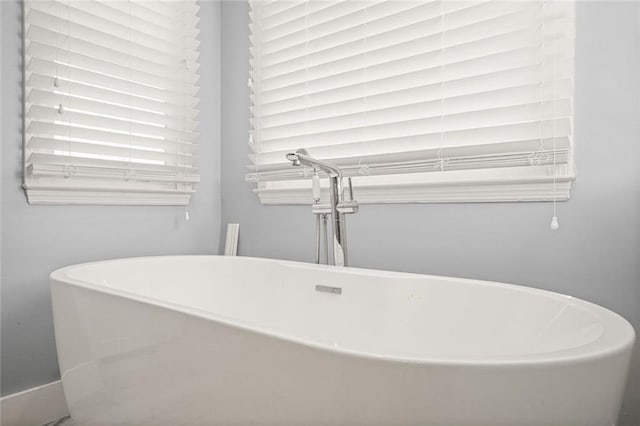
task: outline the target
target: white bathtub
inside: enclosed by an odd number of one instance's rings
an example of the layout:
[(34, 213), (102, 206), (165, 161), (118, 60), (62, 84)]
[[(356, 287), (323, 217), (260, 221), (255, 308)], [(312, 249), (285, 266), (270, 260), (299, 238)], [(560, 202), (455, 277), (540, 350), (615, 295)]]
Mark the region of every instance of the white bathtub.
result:
[[(187, 256), (126, 259), (72, 266), (53, 272), (51, 278), (56, 340), (64, 389), (71, 415), (79, 425), (129, 426), (134, 425), (396, 425), (586, 425), (610, 426), (616, 423), (635, 334), (628, 321), (607, 309), (570, 297), (525, 287), (461, 279), (322, 266), (283, 261), (239, 257)], [(341, 288), (342, 294), (316, 291), (316, 285)]]

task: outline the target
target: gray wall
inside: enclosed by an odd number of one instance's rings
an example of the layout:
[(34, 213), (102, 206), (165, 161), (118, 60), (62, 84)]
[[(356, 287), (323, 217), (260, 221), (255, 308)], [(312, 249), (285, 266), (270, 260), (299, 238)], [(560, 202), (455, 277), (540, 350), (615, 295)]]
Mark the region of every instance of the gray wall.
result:
[(220, 221), (220, 123), (220, 83), (219, 3), (203, 2), (201, 13), (201, 140), (200, 147), (202, 180), (190, 205), (190, 222), (184, 222), (185, 207), (93, 206), (33, 206), (27, 204), (21, 187), (22, 171), (21, 103), (22, 93), (21, 60), (21, 8), (19, 0), (1, 0), (2, 65), (2, 154), (2, 233), (1, 342), (2, 396), (56, 380), (59, 376), (53, 332), (48, 276), (53, 269), (76, 263), (109, 258), (169, 254), (210, 254), (218, 252)]
[[(349, 248), (352, 266), (484, 279), (515, 283), (566, 293), (595, 302), (622, 314), (640, 331), (640, 109), (639, 4), (635, 2), (577, 2), (575, 132), (578, 178), (570, 201), (559, 205), (560, 231), (549, 231), (552, 205), (545, 203), (407, 205), (364, 205), (358, 215), (349, 217)], [(247, 152), (247, 22), (245, 2), (225, 1), (222, 5), (222, 222), (240, 222), (240, 253), (244, 255), (310, 261), (313, 255), (313, 219), (308, 207), (261, 206), (243, 177)], [(640, 360), (637, 352), (621, 418), (622, 425), (640, 425)]]

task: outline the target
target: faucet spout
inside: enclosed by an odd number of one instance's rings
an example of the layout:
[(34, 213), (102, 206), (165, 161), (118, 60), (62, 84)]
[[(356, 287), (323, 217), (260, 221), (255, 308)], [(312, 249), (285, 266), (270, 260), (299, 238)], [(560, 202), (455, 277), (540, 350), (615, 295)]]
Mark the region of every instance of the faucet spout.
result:
[(342, 178), (342, 173), (339, 167), (332, 163), (323, 160), (317, 159), (309, 155), (308, 151), (304, 149), (299, 149), (294, 153), (290, 153), (286, 154), (286, 158), (291, 161), (293, 166), (300, 166), (302, 165), (310, 167), (314, 167), (324, 171), (330, 176), (336, 176)]

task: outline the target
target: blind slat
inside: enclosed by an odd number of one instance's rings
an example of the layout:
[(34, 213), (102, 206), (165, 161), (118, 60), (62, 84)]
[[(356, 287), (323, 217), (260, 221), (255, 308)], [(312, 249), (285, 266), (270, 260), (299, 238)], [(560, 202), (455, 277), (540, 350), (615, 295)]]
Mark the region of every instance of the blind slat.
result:
[[(446, 132), (524, 122), (530, 121), (532, 116), (542, 111), (542, 118), (554, 115), (567, 117), (571, 115), (571, 102), (567, 99), (549, 103), (543, 106), (539, 103), (517, 104), (460, 112), (442, 107), (441, 101), (435, 101), (367, 111), (290, 125), (285, 125), (261, 131), (263, 144), (283, 138), (322, 138), (328, 133), (326, 129), (330, 128), (334, 132), (343, 131), (347, 132), (353, 129), (361, 129), (363, 134), (387, 135), (423, 132), (434, 128)], [(357, 125), (365, 121), (367, 126)], [(462, 108), (471, 108), (463, 104)]]
[[(134, 122), (145, 123), (156, 127), (161, 126), (167, 128), (191, 131), (195, 130), (197, 126), (197, 122), (183, 117), (167, 117), (165, 114), (146, 111), (133, 108), (126, 105), (117, 105), (69, 95), (65, 93), (36, 89), (32, 89), (27, 98), (27, 103), (41, 107), (58, 108), (62, 106), (63, 110), (72, 108), (81, 111), (86, 114), (96, 115)], [(119, 100), (122, 102), (128, 102), (127, 98)], [(79, 120), (78, 124), (83, 124)], [(60, 119), (65, 120), (61, 116)]]
[(132, 159), (133, 163), (137, 159), (166, 163), (174, 165), (179, 164), (190, 166), (195, 166), (195, 159), (192, 153), (182, 152), (177, 152), (173, 153), (159, 150), (142, 149), (134, 145), (128, 146), (118, 146), (106, 145), (103, 143), (92, 143), (73, 141), (68, 141), (57, 139), (34, 137), (28, 143), (29, 148), (34, 152), (45, 153), (54, 153), (54, 155), (68, 156), (71, 153), (87, 156), (95, 155), (113, 158)]
[(44, 29), (64, 35), (73, 36), (78, 39), (109, 45), (110, 47), (125, 51), (142, 51), (152, 59), (160, 57), (171, 61), (174, 52), (196, 59), (198, 55), (197, 49), (198, 45), (198, 40), (178, 40), (174, 37), (167, 39), (157, 38), (156, 32), (142, 31), (137, 31), (129, 26), (129, 18), (125, 15), (120, 23), (106, 20), (101, 16), (84, 12), (75, 8), (64, 5), (56, 5), (49, 1), (33, 3), (29, 10), (29, 17), (30, 25), (36, 25)]
[(27, 116), (37, 116), (39, 121), (55, 122), (72, 126), (84, 127), (115, 131), (126, 132), (131, 134), (161, 138), (166, 136), (173, 139), (177, 139), (189, 141), (193, 141), (198, 137), (197, 133), (186, 130), (175, 129), (125, 120), (90, 114), (80, 110), (74, 110), (72, 102), (71, 105), (64, 108), (63, 113), (60, 113), (58, 109), (54, 107), (48, 107), (36, 105), (31, 105), (27, 111)]
[[(558, 63), (553, 68), (549, 67), (541, 71), (541, 63), (517, 67), (495, 70), (494, 72), (482, 73), (460, 78), (454, 75), (441, 77), (441, 69), (436, 69), (402, 72), (389, 76), (383, 75), (377, 78), (360, 81), (348, 79), (346, 83), (337, 88), (325, 87), (309, 89), (303, 93), (296, 93), (295, 88), (277, 93), (261, 93), (261, 104), (266, 112), (261, 117), (268, 117), (285, 112), (300, 111), (304, 106), (300, 103), (305, 103), (307, 108), (317, 106), (328, 105), (351, 99), (362, 98), (363, 85), (366, 85), (368, 97), (386, 93), (399, 92), (404, 90), (427, 91), (434, 87), (439, 87), (443, 85), (452, 96), (494, 89), (506, 88), (520, 84), (534, 83), (543, 84), (545, 89), (552, 86), (551, 82), (557, 79), (561, 80), (558, 85), (562, 87), (565, 80), (570, 80), (571, 70), (568, 63)], [(557, 77), (553, 75), (547, 75), (544, 71), (551, 71), (547, 74), (557, 73)], [(545, 74), (541, 79), (540, 72)]]
[[(337, 67), (333, 72), (322, 77), (309, 77), (305, 80), (303, 75), (296, 75), (294, 79), (288, 81), (284, 80), (275, 84), (269, 81), (260, 88), (260, 96), (270, 102), (276, 99), (287, 98), (303, 92), (305, 86), (311, 93), (344, 87), (392, 77), (396, 75), (412, 72), (423, 72), (427, 74), (425, 84), (471, 77), (483, 74), (487, 74), (524, 66), (539, 66), (542, 62), (540, 57), (535, 54), (540, 49), (534, 45), (458, 62), (432, 62), (435, 57), (441, 58), (441, 54), (436, 51), (380, 63), (366, 68), (366, 75), (363, 69), (344, 70)], [(550, 57), (546, 60), (556, 60), (556, 57)], [(299, 72), (304, 75), (304, 70)], [(442, 71), (446, 68), (446, 74)]]
[[(489, 85), (482, 88), (476, 88), (472, 90), (484, 90), (480, 92), (469, 91), (460, 95), (460, 89), (444, 87), (437, 85), (410, 88), (370, 95), (366, 100), (360, 97), (362, 89), (357, 87), (350, 93), (344, 93), (335, 99), (318, 100), (312, 103), (306, 102), (304, 97), (297, 97), (298, 103), (289, 105), (289, 110), (269, 115), (262, 115), (260, 119), (263, 136), (267, 138), (264, 132), (277, 127), (299, 125), (320, 120), (343, 116), (348, 114), (369, 113), (404, 107), (423, 112), (427, 115), (430, 104), (441, 116), (477, 109), (539, 102), (543, 99), (570, 99), (571, 82), (567, 79), (557, 83), (557, 87), (546, 86), (542, 92), (538, 82), (526, 85), (516, 85), (509, 87), (492, 89)], [(509, 84), (509, 80), (502, 80), (499, 85)]]
[(191, 120), (195, 119), (198, 114), (198, 110), (184, 105), (176, 104), (166, 100), (155, 99), (147, 97), (143, 97), (129, 93), (123, 95), (122, 91), (111, 90), (93, 85), (85, 84), (60, 78), (53, 76), (44, 75), (32, 72), (28, 79), (27, 86), (34, 90), (40, 90), (54, 93), (71, 94), (76, 97), (86, 98), (119, 105), (123, 103), (132, 108), (164, 114), (169, 117), (180, 118), (185, 118)]
[[(142, 84), (137, 81), (115, 77), (95, 71), (85, 69), (81, 67), (76, 68), (38, 57), (33, 55), (27, 62), (28, 73), (35, 73), (74, 82), (120, 92), (125, 96), (130, 95), (149, 98), (153, 100), (166, 101), (191, 107), (197, 106), (198, 99), (195, 95), (199, 87), (184, 85), (182, 89), (174, 87), (173, 82), (164, 81), (164, 89), (162, 85), (163, 80), (155, 78), (157, 85)], [(139, 81), (145, 81), (143, 76)], [(135, 75), (136, 71), (131, 73)]]
[(132, 135), (125, 132), (117, 132), (107, 129), (100, 129), (81, 127), (73, 127), (61, 122), (56, 123), (31, 120), (27, 126), (27, 134), (26, 143), (28, 144), (30, 139), (35, 136), (39, 136), (51, 138), (57, 137), (75, 140), (84, 140), (126, 146), (139, 146), (156, 149), (161, 149), (171, 152), (177, 151), (190, 152), (195, 149), (196, 143), (175, 139), (146, 137), (139, 135)]
[(82, 166), (86, 170), (93, 169), (105, 171), (111, 171), (113, 176), (119, 176), (127, 179), (136, 175), (140, 180), (144, 176), (151, 176), (155, 175), (170, 178), (172, 175), (181, 180), (188, 176), (189, 177), (195, 178), (198, 173), (196, 168), (188, 166), (180, 166), (150, 163), (150, 162), (111, 160), (103, 158), (88, 158), (79, 156), (59, 155), (40, 153), (31, 153), (27, 159), (28, 165), (37, 165), (42, 169), (47, 166), (51, 169), (66, 171), (67, 174), (73, 174), (73, 167), (81, 168)]
[(176, 58), (173, 65), (154, 63), (138, 58), (129, 58), (129, 53), (119, 52), (86, 43), (75, 43), (74, 48), (66, 48), (62, 46), (56, 46), (49, 36), (40, 33), (34, 28), (28, 29), (28, 36), (32, 36), (27, 51), (28, 55), (52, 61), (61, 65), (66, 64), (114, 77), (141, 82), (151, 85), (158, 85), (163, 82), (178, 90), (196, 93), (197, 89), (193, 84), (198, 80), (198, 76), (184, 70), (184, 60)]
[(388, 142), (390, 149), (396, 145), (409, 144), (422, 147), (446, 147), (451, 146), (496, 143), (523, 140), (543, 139), (555, 136), (559, 137), (571, 135), (571, 122), (569, 117), (539, 122), (530, 122), (496, 126), (489, 126), (477, 129), (468, 129), (446, 132), (433, 131), (429, 132), (407, 132), (407, 134), (398, 134), (391, 137), (380, 137), (376, 134), (369, 134), (366, 140), (363, 133), (360, 129), (354, 129), (351, 133), (339, 132), (314, 138), (286, 138), (268, 143), (256, 143), (251, 146), (255, 153), (281, 151), (291, 151), (298, 148), (321, 147), (332, 146), (336, 147), (343, 146), (343, 153), (345, 157), (353, 155), (351, 148), (360, 144), (375, 144)]
[[(534, 153), (539, 151), (552, 150), (554, 139), (558, 148), (564, 149), (570, 147), (570, 141), (569, 136), (556, 136), (556, 138), (541, 138), (532, 137), (528, 139), (516, 137), (512, 140), (483, 140), (479, 143), (468, 144), (462, 139), (447, 139), (445, 144), (439, 144), (439, 135), (425, 135), (421, 138), (397, 138), (393, 140), (391, 145), (387, 139), (362, 142), (356, 142), (348, 144), (349, 157), (343, 157), (345, 145), (323, 145), (309, 146), (305, 148), (323, 158), (355, 164), (362, 164), (363, 156), (386, 155), (410, 155), (417, 152), (426, 153), (434, 151), (446, 159), (448, 155), (461, 156), (466, 153), (498, 153), (502, 150), (506, 152), (527, 152)], [(262, 170), (283, 169), (289, 170), (289, 165), (282, 159), (292, 150), (277, 150), (250, 154), (251, 158), (260, 164), (246, 166), (250, 170)]]
[[(126, 1), (98, 0), (99, 3), (120, 11), (125, 14), (154, 23), (164, 28), (173, 28), (179, 23), (178, 29), (189, 37), (194, 37), (198, 30), (198, 14), (199, 6), (193, 1), (189, 0), (184, 2), (170, 1), (171, 2), (146, 0), (130, 2)], [(72, 3), (77, 3), (82, 4), (82, 0), (72, 0)], [(91, 6), (91, 12), (98, 14), (94, 11), (95, 6)], [(55, 0), (60, 1), (66, 2), (66, 0)]]
[[(102, 3), (97, 1), (80, 1), (66, 2), (45, 0), (30, 3), (30, 10), (36, 10), (54, 16), (81, 22), (86, 26), (113, 35), (118, 35), (125, 40), (131, 39), (142, 45), (148, 45), (161, 50), (171, 47), (180, 47), (185, 43), (190, 43), (189, 49), (196, 50), (199, 44), (198, 39), (189, 39), (177, 40), (174, 32), (183, 30), (179, 21), (173, 20), (168, 26), (155, 24), (136, 16), (128, 11), (122, 11), (112, 7), (113, 2)], [(48, 20), (46, 21), (50, 26), (52, 21)]]

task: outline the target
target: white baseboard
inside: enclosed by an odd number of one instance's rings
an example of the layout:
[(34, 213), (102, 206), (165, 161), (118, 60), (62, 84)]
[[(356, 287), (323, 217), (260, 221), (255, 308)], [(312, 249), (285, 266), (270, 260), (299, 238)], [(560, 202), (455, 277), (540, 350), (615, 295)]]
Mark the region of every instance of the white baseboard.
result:
[(57, 381), (0, 398), (0, 426), (41, 426), (48, 423), (69, 415), (67, 406), (62, 387), (61, 381)]

